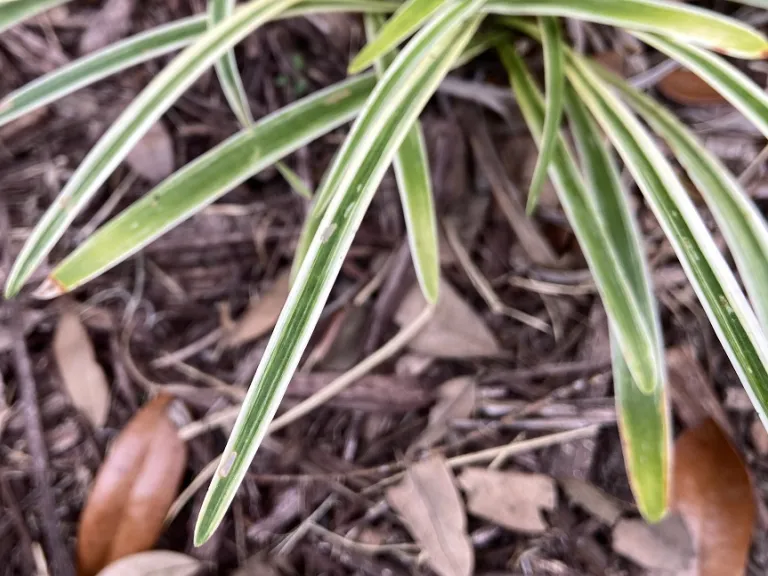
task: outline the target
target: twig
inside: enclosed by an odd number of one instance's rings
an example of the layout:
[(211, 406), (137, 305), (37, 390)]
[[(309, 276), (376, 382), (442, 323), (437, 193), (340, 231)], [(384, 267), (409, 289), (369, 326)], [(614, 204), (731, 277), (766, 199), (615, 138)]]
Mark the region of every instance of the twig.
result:
[(25, 419), (25, 430), (27, 442), (32, 460), (33, 483), (38, 493), (38, 510), (49, 559), (57, 575), (66, 576), (75, 576), (74, 568), (61, 534), (60, 521), (56, 513), (56, 506), (52, 485), (52, 475), (49, 469), (47, 450), (44, 439), (35, 384), (30, 360), (24, 337), (24, 328), (21, 310), (18, 304), (14, 302), (12, 312), (14, 333), (18, 335), (13, 344), (13, 356), (16, 374), (20, 391), (20, 399)]
[(366, 354), (373, 352), (379, 344), (385, 324), (392, 316), (395, 308), (405, 292), (412, 284), (414, 276), (412, 272), (410, 251), (408, 242), (404, 239), (399, 248), (392, 258), (390, 266), (391, 272), (381, 288), (379, 295), (373, 307), (372, 314), (372, 320), (364, 343), (363, 350)]
[(457, 259), (477, 291), (494, 314), (507, 316), (544, 333), (551, 333), (551, 330), (547, 324), (538, 318), (509, 306), (503, 303), (490, 284), (473, 262), (468, 252), (461, 242), (454, 223), (451, 219), (444, 219), (443, 226), (446, 234), (446, 238)]
[[(403, 329), (377, 351), (337, 378), (327, 386), (294, 407), (272, 422), (267, 434), (271, 434), (310, 412), (341, 392), (379, 364), (387, 360), (410, 341), (424, 326), (431, 318), (434, 312), (434, 307), (427, 307), (414, 321)], [(179, 435), (183, 440), (187, 441), (219, 425), (233, 421), (240, 410), (240, 406), (233, 406), (215, 414), (208, 418), (185, 426), (179, 431)], [(172, 505), (165, 522), (170, 522), (189, 500), (214, 474), (220, 458), (217, 457), (198, 474)]]
[(368, 555), (376, 555), (391, 552), (419, 553), (419, 546), (410, 543), (388, 544), (368, 544), (356, 542), (327, 529), (311, 521), (308, 527), (310, 532), (312, 532), (334, 545), (356, 552)]

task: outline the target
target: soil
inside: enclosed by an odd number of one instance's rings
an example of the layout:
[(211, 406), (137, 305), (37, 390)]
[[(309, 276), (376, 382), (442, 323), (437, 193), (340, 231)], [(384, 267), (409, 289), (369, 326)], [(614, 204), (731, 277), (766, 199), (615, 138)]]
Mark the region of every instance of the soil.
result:
[[(449, 457), (596, 423), (601, 427), (593, 437), (508, 458), (506, 469), (584, 479), (622, 501), (629, 516), (636, 515), (624, 468), (612, 404), (606, 319), (573, 234), (549, 187), (533, 220), (520, 224), (520, 212), (504, 213), (498, 190), (522, 206), (537, 153), (516, 107), (504, 88), (505, 74), (490, 54), (455, 72), (423, 114), (439, 218), (454, 228), (480, 274), (489, 282), (501, 303), (553, 326), (548, 334), (489, 307), (446, 239), (441, 246), (442, 274), (498, 340), (500, 352), (484, 359), (426, 358), (405, 350), (375, 369), (376, 383), (338, 397), (274, 434), (261, 449), (222, 528), (206, 546), (194, 548), (191, 533), (205, 490), (198, 490), (156, 545), (201, 559), (210, 574), (231, 574), (254, 555), (283, 574), (431, 574), (429, 566), (414, 550), (376, 553), (338, 544), (318, 530), (295, 531), (309, 518), (328, 532), (383, 545), (414, 541), (375, 484), (424, 453), (411, 446), (425, 428), (440, 385), (457, 375), (473, 377), (478, 395), (473, 415), (452, 421), (441, 443)], [(245, 183), (129, 260), (62, 300), (36, 301), (28, 288), (15, 302), (0, 302), (0, 574), (30, 574), (42, 549), (51, 574), (57, 574), (57, 552), (73, 557), (78, 520), (92, 481), (111, 442), (150, 394), (166, 388), (181, 400), (189, 423), (233, 405), (232, 397), (211, 384), (211, 377), (243, 391), (248, 385), (268, 338), (227, 349), (217, 337), (290, 266), (308, 203), (272, 168)], [(98, 137), (171, 57), (164, 57), (117, 75), (0, 129), (1, 282), (27, 235)], [(388, 173), (354, 242), (309, 349), (318, 379), (288, 395), (284, 407), (293, 406), (396, 334), (395, 311), (415, 284), (394, 177)], [(335, 15), (283, 21), (265, 26), (238, 46), (237, 58), (256, 119), (316, 90), (343, 79), (348, 62), (365, 41), (358, 17)], [(768, 474), (763, 458), (768, 449), (752, 429), (757, 418), (660, 228), (633, 188), (661, 307), (666, 346), (687, 346), (704, 369), (718, 403), (704, 412), (722, 411), (750, 470), (761, 501)], [(545, 514), (549, 530), (534, 536), (506, 530), (471, 515), (468, 527), (479, 574), (643, 574), (645, 570), (612, 550), (610, 528), (559, 491), (558, 506)], [(100, 5), (83, 0), (0, 35), (0, 97), (77, 56), (80, 39)], [(72, 404), (53, 361), (52, 340), (60, 313), (78, 309), (112, 388), (109, 415), (104, 427), (94, 427)], [(239, 130), (212, 71), (206, 72), (161, 119), (172, 139), (174, 166), (180, 168)], [(763, 139), (727, 106), (675, 107), (737, 175), (759, 154)], [(645, 74), (651, 91), (662, 57), (612, 29), (575, 24), (567, 31), (588, 53), (609, 52), (629, 76)], [(110, 212), (113, 216), (153, 187), (123, 163), (59, 243), (49, 261), (57, 262), (106, 216), (98, 210), (119, 189), (124, 193)], [(306, 147), (285, 160), (314, 190), (346, 133), (346, 126)], [(137, 3), (124, 36), (204, 10), (203, 0), (173, 0), (162, 3)], [(225, 447), (228, 429), (216, 427), (191, 439), (184, 487)], [(764, 514), (755, 533), (749, 573), (763, 574), (768, 566)], [(764, 162), (758, 164), (747, 187), (762, 207), (766, 180)], [(40, 462), (29, 418), (39, 421), (48, 461)], [(547, 246), (543, 252), (520, 240), (519, 227), (529, 227)], [(385, 262), (389, 267), (377, 289), (358, 299)], [(763, 86), (767, 70), (759, 63), (748, 72)], [(541, 56), (532, 49), (529, 61), (540, 71)], [(676, 430), (687, 424), (675, 406)], [(46, 266), (34, 276), (31, 287), (46, 276)], [(506, 413), (527, 410), (494, 426)], [(25, 376), (19, 366), (27, 360), (32, 372)]]

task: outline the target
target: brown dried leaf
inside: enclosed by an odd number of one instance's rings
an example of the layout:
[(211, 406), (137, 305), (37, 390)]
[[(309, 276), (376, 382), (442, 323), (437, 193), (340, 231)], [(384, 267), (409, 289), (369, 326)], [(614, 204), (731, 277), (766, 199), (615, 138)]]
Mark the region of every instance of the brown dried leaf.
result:
[(451, 420), (469, 417), (474, 410), (476, 399), (476, 386), (474, 377), (459, 377), (450, 380), (441, 385), (438, 391), (438, 400), (430, 412), (428, 426), (414, 445), (419, 448), (426, 448), (430, 447), (442, 439), (447, 434)]
[(132, 170), (151, 183), (157, 183), (163, 180), (173, 172), (175, 166), (173, 140), (162, 122), (156, 122), (139, 141), (128, 154), (125, 161)]
[(576, 478), (566, 478), (561, 481), (565, 492), (572, 503), (582, 507), (593, 516), (599, 519), (608, 525), (613, 526), (622, 514), (622, 506), (618, 501), (592, 484)]
[(89, 19), (89, 23), (80, 40), (80, 53), (84, 54), (98, 50), (107, 46), (123, 37), (131, 28), (131, 17), (137, 0), (107, 0), (99, 11)]
[(150, 549), (157, 541), (162, 532), (164, 518), (177, 493), (187, 460), (187, 447), (178, 435), (176, 427), (167, 414), (172, 398), (166, 395), (160, 395), (149, 402), (134, 415), (114, 442), (95, 479), (80, 520), (77, 542), (77, 556), (80, 576), (90, 576), (96, 574), (105, 566), (120, 558)]
[(404, 480), (398, 485), (387, 490), (387, 499), (393, 508), (401, 517), (413, 536), (428, 555), (428, 562), (434, 571), (441, 576), (468, 576), (473, 573), (474, 563), (474, 552), (466, 531), (467, 523), (462, 501), (454, 482), (454, 478), (444, 458), (438, 456), (415, 464), (407, 470)]
[(113, 563), (99, 573), (98, 576), (192, 576), (200, 570), (201, 564), (198, 560), (180, 553), (168, 551), (152, 551), (131, 555)]
[[(500, 354), (500, 347), (494, 336), (476, 312), (466, 304), (458, 293), (444, 278), (440, 285), (440, 296), (433, 318), (410, 342), (409, 347), (416, 352), (433, 357), (446, 358), (468, 358), (494, 356)], [(415, 285), (404, 299), (395, 315), (395, 321), (402, 327), (414, 321), (427, 305), (419, 287)]]
[(683, 517), (693, 537), (696, 551), (699, 576), (716, 576), (745, 574), (755, 517), (755, 503), (751, 480), (740, 456), (724, 432), (713, 419), (708, 419), (697, 427), (686, 430), (676, 441), (674, 459), (672, 495), (672, 505)]
[(102, 427), (105, 423), (108, 415), (110, 403), (110, 391), (103, 369), (96, 359), (93, 346), (87, 332), (76, 313), (72, 311), (67, 311), (62, 314), (56, 329), (53, 342), (53, 353), (63, 383), (74, 405), (85, 414), (95, 427)]
[(275, 281), (271, 288), (259, 299), (250, 303), (249, 307), (237, 322), (231, 334), (228, 335), (227, 342), (228, 347), (235, 347), (259, 338), (272, 330), (287, 299), (290, 288), (290, 271), (284, 271)]
[(657, 85), (660, 92), (668, 99), (678, 104), (697, 106), (706, 106), (720, 104), (727, 102), (720, 93), (693, 72), (682, 68), (673, 71), (660, 80)]
[(556, 490), (554, 480), (548, 476), (507, 471), (498, 471), (481, 468), (467, 468), (462, 474), (459, 479), (462, 488), (466, 494), (468, 511), (473, 514), (513, 531), (529, 533), (540, 533), (546, 531), (548, 527), (541, 513), (542, 510), (553, 510), (556, 505)]
[(672, 576), (694, 575), (693, 568), (694, 552), (692, 542), (684, 524), (678, 516), (672, 516), (653, 526), (640, 519), (621, 520), (614, 526), (612, 537), (614, 551), (646, 569)]

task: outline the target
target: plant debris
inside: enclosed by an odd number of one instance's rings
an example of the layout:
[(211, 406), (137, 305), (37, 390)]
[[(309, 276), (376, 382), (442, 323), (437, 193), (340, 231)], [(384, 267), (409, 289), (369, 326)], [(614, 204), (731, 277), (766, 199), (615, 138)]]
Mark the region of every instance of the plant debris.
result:
[(176, 426), (167, 414), (173, 398), (162, 394), (147, 403), (128, 423), (113, 444), (95, 479), (87, 499), (79, 524), (77, 542), (78, 571), (81, 576), (95, 575), (104, 567), (121, 558), (150, 549), (157, 541), (162, 532), (165, 516), (176, 495), (187, 462), (187, 447), (178, 435)]
[(474, 569), (474, 553), (466, 531), (466, 518), (462, 500), (456, 488), (454, 478), (444, 459), (440, 457), (434, 457), (413, 465), (408, 470), (401, 484), (387, 490), (387, 500), (407, 525), (409, 530), (428, 555), (428, 563), (441, 576), (470, 576)]
[(555, 483), (552, 478), (538, 474), (527, 474), (516, 472), (491, 470), (479, 468), (468, 468), (459, 477), (460, 484), (467, 497), (467, 505), (469, 512), (510, 530), (525, 533), (542, 533), (549, 528), (542, 514), (542, 511), (552, 511), (556, 507), (557, 499)]
[(93, 346), (86, 330), (76, 313), (72, 311), (66, 311), (60, 317), (53, 340), (53, 352), (61, 379), (75, 407), (82, 411), (96, 428), (102, 427), (106, 422), (110, 405), (110, 389), (104, 371), (95, 356)]

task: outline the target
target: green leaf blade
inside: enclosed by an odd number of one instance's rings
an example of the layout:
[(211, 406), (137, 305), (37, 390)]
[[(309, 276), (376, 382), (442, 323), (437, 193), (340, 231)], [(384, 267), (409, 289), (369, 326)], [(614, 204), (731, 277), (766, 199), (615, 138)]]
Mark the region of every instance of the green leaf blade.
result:
[(303, 99), (257, 122), (249, 129), (241, 132), (181, 169), (96, 232), (54, 269), (49, 280), (38, 291), (41, 295), (51, 295), (72, 290), (132, 255), (158, 237), (253, 175), (309, 142), (351, 120), (360, 109), (376, 84), (372, 74), (367, 74), (333, 86)]
[(667, 0), (489, 0), (485, 9), (490, 13), (512, 16), (553, 16), (578, 19), (624, 28), (657, 33), (740, 58), (763, 59), (768, 52), (768, 40), (757, 30), (736, 20), (712, 11)]
[[(623, 353), (626, 358), (634, 379), (642, 389), (651, 392), (662, 384), (663, 375), (654, 330), (628, 276), (595, 204), (562, 138), (558, 139), (550, 170), (550, 176), (589, 265), (612, 325), (615, 329)], [(535, 140), (540, 141), (544, 119), (544, 109), (540, 94), (520, 57), (508, 46), (500, 47), (502, 59), (509, 73), (516, 97)]]
[[(253, 119), (241, 76), (237, 68), (234, 48), (230, 48), (215, 65), (217, 74), (226, 98), (233, 112), (242, 126), (248, 126), (253, 123)], [(237, 0), (208, 0), (208, 12), (210, 24), (213, 28), (233, 14)]]
[[(429, 303), (437, 303), (440, 279), (440, 270), (437, 223), (427, 151), (420, 122), (417, 121), (414, 126), (407, 134), (396, 154), (393, 164), (405, 220), (410, 249), (418, 281), (425, 298)], [(380, 16), (369, 15), (364, 19), (369, 41), (374, 39), (382, 24)], [(392, 52), (374, 62), (378, 78), (383, 76), (385, 69), (392, 63)]]
[(323, 187), (331, 192), (318, 191), (317, 198), (328, 196), (329, 202), (320, 226), (321, 233), (314, 237), (270, 340), (222, 458), (222, 462), (208, 490), (195, 531), (195, 543), (199, 545), (209, 537), (220, 523), (263, 438), (317, 321), (349, 247), (375, 191), (403, 139), (427, 101), (477, 28), (481, 18), (473, 16), (482, 4), (481, 0), (464, 0), (445, 5), (434, 19), (411, 40), (378, 84), (333, 163)]
[(669, 402), (665, 387), (660, 387), (650, 394), (643, 393), (633, 380), (621, 351), (615, 341), (615, 335), (611, 333), (612, 368), (617, 415), (623, 454), (629, 480), (639, 511), (648, 522), (658, 522), (665, 516), (668, 507), (671, 457), (671, 432)]
[(256, 0), (236, 11), (235, 15), (203, 35), (199, 41), (188, 48), (157, 76), (128, 107), (87, 156), (28, 238), (13, 266), (6, 285), (6, 297), (11, 297), (19, 291), (29, 276), (45, 257), (67, 228), (111, 173), (152, 125), (172, 104), (219, 56), (258, 26), (272, 19), (289, 7), (296, 0)]
[(206, 30), (205, 17), (195, 16), (167, 24), (129, 38), (72, 62), (28, 84), (0, 99), (0, 125), (5, 124), (23, 115), (113, 74), (184, 47), (196, 40)]
[(0, 3), (0, 33), (11, 27), (47, 10), (63, 4), (70, 0), (17, 0), (12, 2)]
[(602, 77), (619, 89), (624, 99), (668, 144), (704, 198), (724, 235), (760, 321), (764, 329), (768, 327), (768, 284), (765, 280), (768, 276), (768, 227), (763, 216), (732, 174), (705, 146), (698, 138), (669, 111), (655, 101), (616, 76), (606, 73)]
[(569, 78), (580, 96), (608, 135), (635, 179), (674, 249), (728, 356), (764, 424), (768, 424), (768, 344), (759, 323), (732, 273), (685, 190), (677, 179), (674, 171), (640, 123), (585, 62), (574, 55), (568, 68)]
[(547, 170), (552, 156), (562, 119), (564, 104), (565, 72), (565, 62), (563, 44), (563, 40), (557, 19), (550, 17), (541, 17), (539, 21), (542, 36), (545, 64), (546, 115), (539, 155), (534, 169), (528, 197), (526, 209), (529, 214), (533, 213), (540, 197), (547, 174)]
[(660, 520), (668, 506), (671, 453), (671, 427), (664, 364), (663, 340), (657, 303), (655, 298), (639, 229), (634, 219), (615, 164), (612, 160), (595, 123), (582, 103), (571, 89), (566, 94), (566, 104), (571, 127), (589, 185), (587, 189), (591, 195), (604, 225), (618, 252), (625, 271), (642, 306), (648, 324), (653, 327), (657, 353), (660, 385), (651, 391), (644, 391), (634, 382), (613, 330), (611, 334), (612, 365), (618, 422), (627, 472), (635, 499), (643, 517), (652, 522)]
[(393, 16), (383, 27), (374, 40), (368, 42), (358, 55), (353, 59), (349, 66), (349, 73), (353, 74), (361, 71), (372, 65), (374, 61), (389, 53), (403, 40), (424, 24), (441, 6), (444, 0), (409, 0), (400, 6)]
[(758, 128), (767, 139), (768, 137), (768, 94), (745, 74), (720, 56), (694, 46), (687, 46), (679, 42), (653, 34), (633, 32), (637, 38), (677, 61), (707, 82)]

